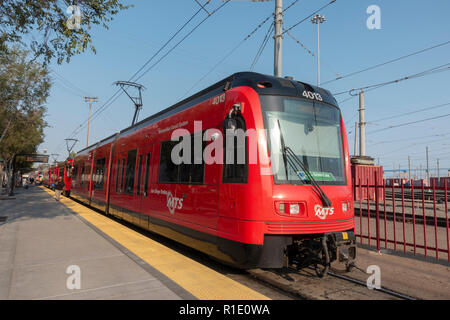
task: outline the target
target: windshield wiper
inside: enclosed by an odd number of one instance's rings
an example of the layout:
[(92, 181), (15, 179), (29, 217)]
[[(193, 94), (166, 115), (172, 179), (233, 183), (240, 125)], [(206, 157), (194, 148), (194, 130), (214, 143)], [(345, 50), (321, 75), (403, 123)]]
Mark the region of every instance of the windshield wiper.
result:
[(281, 146), (283, 151), (283, 157), (285, 169), (286, 177), (287, 180), (289, 180), (288, 168), (287, 164), (288, 164), (287, 154), (286, 152), (286, 148), (283, 135), (281, 130), (281, 126), (278, 118), (277, 120), (280, 133)]
[(289, 180), (287, 173), (288, 169), (286, 164), (289, 163), (294, 170), (301, 179), (299, 167), (301, 168), (309, 180), (311, 184), (322, 201), (323, 207), (328, 208), (332, 206), (332, 203), (310, 172), (304, 164), (293, 151), (291, 148), (286, 146), (284, 140), (279, 119), (278, 121), (278, 125), (280, 133), (281, 144), (285, 166), (287, 180)]

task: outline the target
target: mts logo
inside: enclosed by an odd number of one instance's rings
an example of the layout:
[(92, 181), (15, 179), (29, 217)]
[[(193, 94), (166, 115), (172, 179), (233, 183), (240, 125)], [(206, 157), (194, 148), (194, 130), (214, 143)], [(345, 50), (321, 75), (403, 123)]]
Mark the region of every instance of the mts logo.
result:
[(317, 205), (314, 207), (315, 215), (318, 217), (323, 220), (325, 220), (328, 216), (332, 216), (334, 213), (334, 208), (323, 208), (322, 206), (318, 205)]
[(167, 206), (169, 210), (172, 215), (175, 213), (175, 209), (182, 209), (183, 205), (183, 200), (185, 199), (175, 197), (172, 195), (170, 191), (167, 194)]

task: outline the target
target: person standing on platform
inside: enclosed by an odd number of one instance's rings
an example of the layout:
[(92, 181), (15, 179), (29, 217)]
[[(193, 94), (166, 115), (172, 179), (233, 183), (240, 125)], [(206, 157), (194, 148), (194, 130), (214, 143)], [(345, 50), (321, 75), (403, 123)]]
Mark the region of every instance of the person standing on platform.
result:
[(55, 195), (56, 201), (59, 201), (60, 199), (61, 194), (65, 185), (65, 184), (62, 179), (63, 178), (59, 178), (58, 181), (55, 186)]

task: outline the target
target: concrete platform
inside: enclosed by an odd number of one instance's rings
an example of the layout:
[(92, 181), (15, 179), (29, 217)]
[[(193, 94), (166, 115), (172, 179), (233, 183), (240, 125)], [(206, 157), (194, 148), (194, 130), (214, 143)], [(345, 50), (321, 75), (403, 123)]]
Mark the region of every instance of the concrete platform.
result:
[[(159, 299), (195, 299), (194, 296), (160, 273), (143, 266), (138, 258), (124, 252), (116, 245), (88, 226), (80, 218), (61, 203), (57, 202), (44, 191), (36, 187), (25, 190), (18, 189), (14, 200), (0, 201), (0, 216), (7, 217), (7, 221), (0, 223), (0, 299)], [(71, 274), (66, 273), (68, 266), (79, 266), (81, 273), (80, 281), (81, 290), (68, 290), (66, 283)]]

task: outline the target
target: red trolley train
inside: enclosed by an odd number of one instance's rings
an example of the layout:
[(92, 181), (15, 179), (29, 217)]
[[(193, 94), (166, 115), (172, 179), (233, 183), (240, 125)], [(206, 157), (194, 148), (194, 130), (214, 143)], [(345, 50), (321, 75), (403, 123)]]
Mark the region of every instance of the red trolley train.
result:
[[(79, 152), (74, 160), (71, 196), (83, 202), (136, 225), (175, 240), (205, 253), (225, 263), (241, 268), (280, 268), (288, 264), (295, 264), (299, 268), (315, 264), (319, 273), (325, 273), (331, 261), (336, 259), (350, 261), (355, 258), (354, 216), (349, 151), (343, 120), (336, 101), (329, 91), (297, 81), (242, 71), (231, 76), (179, 103), (144, 120)], [(171, 157), (178, 143), (172, 140), (172, 132), (184, 128), (182, 140), (192, 142), (191, 163), (176, 164)], [(223, 163), (210, 161), (217, 154), (205, 152), (214, 144), (227, 144), (227, 131), (255, 132), (253, 140), (249, 135), (244, 136), (241, 144), (234, 136), (230, 156), (227, 148), (220, 157), (224, 157)], [(236, 161), (240, 151), (245, 154), (243, 161)], [(250, 161), (254, 152), (258, 154), (256, 161)], [(194, 143), (198, 136), (200, 143)]]
[(63, 194), (66, 196), (70, 196), (72, 180), (73, 159), (67, 159), (66, 161), (57, 163), (51, 166), (43, 171), (43, 184), (51, 189), (52, 184), (56, 184), (59, 178), (62, 178), (65, 185), (63, 189)]

